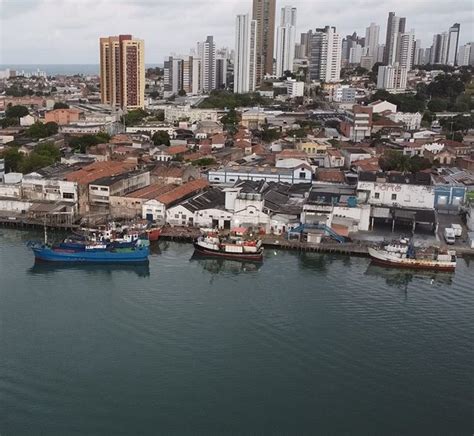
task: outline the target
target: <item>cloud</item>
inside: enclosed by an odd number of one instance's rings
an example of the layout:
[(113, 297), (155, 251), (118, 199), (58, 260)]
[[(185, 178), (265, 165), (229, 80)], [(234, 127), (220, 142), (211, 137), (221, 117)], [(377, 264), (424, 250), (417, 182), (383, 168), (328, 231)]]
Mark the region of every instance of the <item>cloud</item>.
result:
[[(151, 63), (161, 63), (166, 56), (173, 52), (185, 54), (208, 35), (213, 35), (218, 47), (234, 45), (235, 14), (251, 12), (252, 0), (0, 0), (0, 63), (98, 63), (98, 40), (100, 36), (129, 33), (146, 41), (146, 62)], [(461, 22), (461, 43), (473, 40), (474, 18), (472, 0), (457, 0), (448, 2), (417, 0), (277, 0), (277, 9), (286, 4), (296, 6), (298, 11), (297, 31), (302, 32), (327, 25), (335, 25), (342, 35), (351, 34), (355, 31), (364, 36), (365, 29), (372, 21), (381, 25), (380, 41), (383, 43), (388, 12), (392, 11), (407, 18), (407, 29), (415, 29), (416, 38), (422, 40), (423, 46), (431, 45), (432, 34), (447, 30), (454, 22)]]

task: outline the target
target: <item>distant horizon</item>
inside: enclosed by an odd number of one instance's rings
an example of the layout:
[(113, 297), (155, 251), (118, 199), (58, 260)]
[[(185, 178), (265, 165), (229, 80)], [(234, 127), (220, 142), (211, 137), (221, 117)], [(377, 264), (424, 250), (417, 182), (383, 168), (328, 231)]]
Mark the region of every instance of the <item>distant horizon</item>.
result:
[[(92, 64), (99, 61), (99, 38), (107, 35), (130, 34), (145, 41), (145, 58), (160, 64), (171, 54), (187, 54), (209, 35), (213, 35), (217, 47), (235, 48), (235, 20), (237, 14), (251, 13), (253, 0), (225, 0), (219, 3), (212, 0), (141, 1), (119, 0), (112, 8), (109, 1), (85, 0), (78, 2), (71, 0), (24, 0), (20, 1), (0, 0), (0, 38), (8, 43), (3, 45), (0, 60), (2, 64), (22, 64), (33, 59), (39, 64), (59, 64), (55, 59), (67, 61), (64, 65)], [(472, 0), (457, 0), (454, 5), (444, 2), (428, 2), (420, 0), (338, 0), (337, 13), (332, 0), (293, 0), (289, 1), (277, 0), (277, 24), (281, 7), (288, 3), (297, 8), (296, 31), (298, 41), (300, 33), (327, 25), (334, 26), (342, 37), (356, 32), (362, 37), (372, 21), (380, 26), (379, 44), (384, 44), (385, 40), (388, 13), (393, 10), (399, 17), (406, 17), (406, 30), (415, 29), (415, 39), (420, 39), (424, 48), (431, 46), (434, 34), (445, 32), (455, 23), (461, 24), (459, 46), (474, 39), (474, 19)]]

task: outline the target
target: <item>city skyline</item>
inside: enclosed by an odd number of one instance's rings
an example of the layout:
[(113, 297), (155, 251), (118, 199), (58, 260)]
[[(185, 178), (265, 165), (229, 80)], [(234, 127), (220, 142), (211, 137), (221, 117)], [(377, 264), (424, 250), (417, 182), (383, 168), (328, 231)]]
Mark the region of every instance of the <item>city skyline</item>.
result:
[[(120, 7), (110, 8), (110, 1), (82, 1), (80, 6), (71, 1), (42, 0), (14, 2), (10, 0), (0, 0), (1, 36), (0, 64), (58, 64), (97, 63), (97, 41), (99, 36), (105, 34), (131, 33), (147, 42), (146, 62), (161, 64), (170, 53), (189, 53), (189, 49), (195, 46), (196, 41), (204, 41), (207, 35), (212, 35), (217, 48), (225, 46), (234, 48), (236, 15), (251, 12), (252, 0), (228, 0), (217, 5), (207, 0), (191, 2), (187, 0), (172, 2), (165, 0), (155, 3), (148, 1), (135, 2), (120, 0), (113, 4)], [(411, 1), (376, 1), (372, 0), (338, 1), (338, 14), (333, 9), (334, 4), (327, 1), (314, 2), (305, 0), (285, 1), (281, 0), (276, 3), (276, 21), (279, 22), (281, 8), (290, 4), (298, 9), (297, 34), (317, 27), (336, 26), (338, 33), (342, 35), (350, 34), (355, 31), (363, 37), (366, 28), (373, 22), (380, 26), (380, 36), (385, 35), (388, 12), (394, 11), (397, 16), (407, 17), (407, 29), (414, 29), (416, 39), (420, 39), (423, 47), (430, 47), (434, 34), (447, 30), (455, 21), (461, 24), (459, 46), (473, 40), (473, 18), (471, 1), (458, 1), (453, 11), (453, 5)], [(23, 32), (14, 38), (7, 37), (19, 27)], [(176, 26), (176, 16), (181, 24)], [(206, 15), (201, 14), (203, 9), (207, 11)]]

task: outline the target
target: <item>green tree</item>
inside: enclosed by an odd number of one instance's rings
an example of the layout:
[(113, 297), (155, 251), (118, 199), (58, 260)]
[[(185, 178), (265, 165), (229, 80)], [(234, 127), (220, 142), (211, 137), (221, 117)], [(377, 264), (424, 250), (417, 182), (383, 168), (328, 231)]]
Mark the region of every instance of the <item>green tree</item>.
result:
[(227, 131), (233, 134), (236, 132), (238, 124), (240, 123), (241, 118), (238, 112), (233, 108), (231, 108), (221, 119), (221, 121)]
[(216, 163), (216, 160), (212, 158), (202, 158), (192, 162), (193, 167), (194, 166), (205, 167), (212, 165)]
[(107, 133), (101, 132), (95, 135), (88, 134), (77, 137), (71, 137), (68, 142), (69, 146), (76, 152), (85, 153), (89, 147), (103, 143), (108, 143), (111, 137)]
[(447, 107), (447, 101), (443, 99), (437, 98), (428, 102), (428, 109), (432, 112), (441, 112), (446, 111)]
[(9, 147), (3, 152), (2, 156), (5, 160), (5, 168), (7, 172), (18, 172), (20, 169), (22, 161), (24, 156), (19, 152), (18, 147)]
[(63, 102), (55, 102), (53, 108), (54, 109), (69, 109), (69, 105)]
[(261, 137), (264, 142), (271, 142), (275, 141), (279, 139), (281, 135), (279, 131), (278, 130), (273, 128), (269, 128), (265, 125), (261, 133)]
[(148, 116), (149, 116), (148, 112), (140, 108), (138, 109), (132, 110), (130, 111), (122, 117), (122, 122), (124, 122), (126, 126), (133, 126), (139, 124), (142, 120)]
[(186, 91), (184, 89), (180, 89), (178, 93), (178, 96), (186, 96)]
[(170, 137), (167, 131), (158, 131), (153, 134), (152, 138), (154, 145), (158, 146), (159, 145), (164, 145), (169, 146), (170, 144)]
[(45, 124), (36, 121), (33, 125), (28, 128), (26, 133), (30, 137), (34, 139), (39, 139), (48, 137), (53, 135), (58, 132), (58, 127), (57, 123), (53, 122), (49, 122)]
[(22, 105), (14, 105), (16, 106), (11, 106), (6, 109), (5, 113), (5, 117), (8, 118), (17, 118), (17, 119), (25, 116), (29, 114), (28, 108)]
[(1, 128), (6, 128), (11, 126), (15, 126), (19, 125), (19, 119), (17, 118), (4, 118), (0, 120), (0, 124)]

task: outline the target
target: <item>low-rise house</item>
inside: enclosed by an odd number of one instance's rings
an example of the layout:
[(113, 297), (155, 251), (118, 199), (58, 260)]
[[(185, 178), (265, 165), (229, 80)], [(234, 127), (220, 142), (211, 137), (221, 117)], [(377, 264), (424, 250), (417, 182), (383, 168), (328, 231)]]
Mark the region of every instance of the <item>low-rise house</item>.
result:
[(195, 133), (195, 137), (199, 139), (204, 139), (210, 137), (214, 135), (223, 133), (223, 125), (216, 121), (206, 120), (197, 122)]
[(349, 169), (355, 161), (358, 161), (371, 158), (373, 156), (373, 152), (370, 148), (352, 147), (347, 147), (340, 150), (345, 159), (345, 166)]
[(438, 168), (432, 175), (435, 194), (435, 208), (439, 211), (443, 211), (447, 210), (452, 211), (459, 211), (461, 207), (465, 205), (467, 197), (468, 197), (472, 191), (474, 194), (474, 173), (455, 167), (445, 168)]
[(29, 114), (26, 115), (20, 118), (20, 126), (24, 127), (28, 127), (33, 125), (36, 121), (36, 118), (33, 116)]
[(324, 167), (329, 168), (340, 168), (344, 167), (345, 163), (345, 158), (339, 149), (331, 148), (326, 150), (326, 154), (324, 158)]

